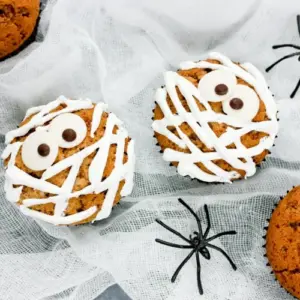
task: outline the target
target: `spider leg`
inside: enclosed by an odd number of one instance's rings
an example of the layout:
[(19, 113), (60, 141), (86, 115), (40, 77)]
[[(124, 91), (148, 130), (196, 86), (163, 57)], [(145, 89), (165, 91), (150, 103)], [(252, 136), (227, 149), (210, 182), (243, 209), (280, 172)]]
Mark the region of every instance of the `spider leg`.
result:
[(267, 69), (266, 67), (266, 72), (268, 72), (274, 67), (282, 61), (286, 59), (291, 58), (295, 56), (300, 55), (300, 52), (296, 52), (294, 53), (293, 53), (289, 55), (287, 55), (278, 60), (270, 66)]
[(300, 15), (297, 15), (297, 24), (299, 36), (300, 36)]
[[(300, 78), (295, 88), (292, 93), (291, 92), (290, 98), (294, 98), (294, 97), (299, 89), (300, 87)], [(300, 56), (299, 57), (300, 59)]]
[(177, 200), (186, 208), (190, 211), (190, 212), (195, 218), (197, 222), (200, 235), (202, 236), (203, 234), (201, 223), (200, 219), (199, 218), (195, 212), (191, 209), (191, 207), (180, 198)]
[(208, 260), (210, 260), (211, 256), (209, 251), (205, 246), (203, 249), (202, 247), (199, 251), (204, 258)]
[(225, 235), (234, 235), (238, 233), (235, 231), (228, 231), (226, 232), (219, 233), (207, 239), (206, 238), (206, 242), (209, 242), (215, 239)]
[(188, 261), (197, 250), (197, 248), (194, 248), (189, 254), (182, 262), (178, 267), (174, 273), (171, 279), (171, 282), (174, 283), (179, 273), (183, 267)]
[(211, 226), (210, 217), (208, 209), (208, 207), (205, 203), (204, 207), (205, 213), (206, 214), (207, 226), (206, 230), (204, 234), (204, 238), (205, 240), (210, 230)]
[(233, 269), (236, 270), (237, 270), (237, 268), (233, 261), (231, 259), (226, 252), (222, 249), (216, 246), (211, 244), (207, 244), (206, 246), (213, 249), (218, 251), (224, 255), (229, 262)]
[(284, 48), (288, 47), (300, 50), (300, 46), (299, 46), (292, 44), (282, 44), (278, 45), (275, 45), (271, 48), (275, 49)]
[(166, 229), (182, 239), (188, 243), (191, 244), (190, 240), (189, 240), (182, 235), (182, 234), (171, 228), (160, 220), (158, 219), (156, 219), (156, 222)]
[(204, 291), (203, 290), (201, 279), (201, 271), (200, 258), (198, 250), (196, 253), (197, 270), (197, 280), (198, 288), (200, 295), (203, 295)]
[(188, 249), (190, 249), (194, 247), (190, 245), (182, 245), (176, 244), (161, 240), (162, 239), (155, 239), (156, 242), (161, 244), (175, 248)]

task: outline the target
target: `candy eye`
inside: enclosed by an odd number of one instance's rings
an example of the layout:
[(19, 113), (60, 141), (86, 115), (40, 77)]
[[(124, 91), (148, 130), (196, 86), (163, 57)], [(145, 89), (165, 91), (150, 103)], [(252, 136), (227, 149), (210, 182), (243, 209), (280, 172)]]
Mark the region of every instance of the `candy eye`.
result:
[(200, 96), (207, 101), (212, 102), (219, 102), (228, 99), (234, 90), (237, 84), (237, 80), (235, 75), (229, 71), (221, 70), (216, 70), (207, 74), (200, 80), (198, 88), (200, 93)]
[(228, 115), (235, 118), (245, 122), (246, 121), (251, 121), (255, 117), (259, 110), (260, 101), (255, 91), (251, 88), (245, 85), (237, 85), (231, 97), (225, 101), (222, 102), (223, 107), (223, 111)]
[(69, 113), (64, 114), (60, 115), (54, 119), (51, 123), (49, 127), (49, 131), (53, 133), (57, 137), (58, 141), (58, 145), (63, 148), (71, 148), (76, 146), (80, 144), (85, 138), (87, 133), (87, 129), (86, 124), (82, 118), (75, 114)]
[(44, 170), (51, 166), (54, 162), (57, 156), (58, 152), (58, 147), (56, 138), (51, 133), (44, 131), (37, 131), (28, 136), (23, 144), (21, 154), (23, 162), (28, 168), (35, 171), (39, 171)]

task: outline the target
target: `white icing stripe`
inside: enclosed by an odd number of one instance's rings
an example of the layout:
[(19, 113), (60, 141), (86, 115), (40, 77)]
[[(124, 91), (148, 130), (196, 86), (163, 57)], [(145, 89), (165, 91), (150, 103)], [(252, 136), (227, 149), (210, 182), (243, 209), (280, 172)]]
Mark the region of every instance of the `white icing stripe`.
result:
[(4, 190), (6, 194), (8, 202), (9, 201), (15, 203), (19, 201), (23, 188), (23, 186), (22, 186), (15, 188), (12, 186), (12, 182), (10, 180), (6, 175), (5, 178)]
[(1, 157), (3, 160), (7, 159), (10, 155), (14, 155), (14, 157), (16, 156), (18, 151), (22, 144), (21, 142), (15, 142), (17, 143), (7, 145), (7, 146), (4, 150), (1, 156)]
[(20, 208), (21, 212), (26, 215), (46, 222), (51, 223), (55, 225), (67, 225), (82, 221), (83, 220), (88, 218), (97, 212), (97, 206), (94, 206), (84, 211), (72, 215), (59, 217), (57, 216), (53, 216), (42, 213), (38, 211), (32, 210), (28, 208), (25, 206), (21, 205)]
[[(110, 215), (118, 188), (119, 186), (119, 182), (121, 181), (116, 181), (106, 195), (105, 199), (99, 212), (96, 218), (96, 220), (98, 220), (106, 218)], [(117, 169), (121, 168), (123, 164), (123, 159), (125, 147), (125, 139), (120, 139), (117, 144), (117, 149), (116, 153), (115, 166), (113, 166)]]
[[(34, 178), (29, 175), (15, 166), (16, 155), (23, 143), (19, 142), (7, 145), (2, 155), (2, 159), (10, 158), (6, 172), (6, 176), (5, 189), (8, 200), (14, 202), (19, 202), (23, 186), (26, 186), (47, 193), (54, 194), (51, 197), (39, 199), (24, 199), (20, 209), (24, 214), (55, 224), (65, 225), (81, 221), (89, 217), (100, 209), (95, 206), (85, 211), (68, 216), (64, 213), (69, 203), (69, 199), (80, 196), (94, 193), (96, 194), (107, 191), (102, 207), (96, 218), (98, 220), (108, 217), (110, 215), (115, 197), (119, 186), (120, 181), (125, 180), (125, 184), (121, 193), (122, 196), (128, 195), (132, 191), (133, 185), (134, 161), (134, 144), (131, 139), (128, 145), (128, 159), (127, 163), (123, 164), (123, 159), (125, 146), (125, 142), (128, 137), (127, 131), (120, 126), (116, 134), (113, 134), (113, 130), (116, 125), (121, 126), (122, 122), (113, 114), (109, 114), (106, 125), (106, 129), (103, 136), (100, 140), (69, 157), (60, 161), (47, 169), (43, 174), (41, 179)], [(18, 129), (8, 133), (6, 137), (8, 141), (25, 134), (31, 129), (37, 126), (42, 126), (55, 117), (66, 112), (70, 112), (93, 107), (93, 105), (90, 100), (69, 100), (61, 98), (47, 105), (32, 109), (27, 112), (28, 114), (37, 113), (27, 124)], [(89, 168), (89, 179), (91, 184), (79, 191), (73, 192), (74, 185), (83, 160), (95, 151), (98, 151)], [(109, 176), (105, 180), (101, 182), (108, 157), (111, 144), (116, 144), (117, 148), (114, 168)], [(62, 187), (59, 187), (46, 181), (67, 168), (71, 168), (67, 177)], [(100, 104), (95, 106), (98, 108), (96, 113), (94, 110), (91, 131), (95, 132), (100, 124), (103, 111), (106, 109), (106, 104)], [(29, 209), (32, 205), (55, 203), (55, 209), (53, 216)], [(50, 111), (62, 103), (66, 103), (66, 108), (55, 113), (50, 113)], [(13, 185), (21, 185), (14, 189)]]
[(126, 163), (128, 166), (126, 172), (127, 173), (123, 176), (126, 178), (126, 181), (121, 192), (121, 196), (126, 196), (131, 194), (133, 188), (134, 176), (135, 161), (134, 150), (134, 140), (131, 140), (128, 145), (127, 153), (128, 157), (127, 163)]
[(115, 116), (112, 114), (110, 114), (107, 121), (105, 133), (104, 137), (102, 137), (101, 141), (103, 145), (102, 146), (98, 151), (91, 164), (89, 170), (89, 179), (92, 184), (96, 184), (101, 181), (106, 163), (109, 151), (113, 128), (115, 123)]
[[(88, 109), (93, 107), (93, 103), (89, 100), (69, 100), (61, 96), (60, 98), (48, 104), (41, 108), (40, 112), (33, 116), (31, 120), (26, 124), (14, 130), (7, 133), (5, 140), (6, 144), (10, 143), (14, 138), (23, 136), (27, 134), (31, 129), (43, 125), (57, 116), (65, 113), (77, 111), (83, 109)], [(66, 108), (56, 112), (51, 113), (49, 112), (56, 108), (61, 104), (67, 105)]]
[(34, 108), (29, 108), (26, 113), (24, 118), (22, 119), (24, 120), (28, 118), (28, 117), (41, 111), (45, 106), (46, 105), (41, 105), (43, 106), (32, 107)]
[(97, 103), (94, 109), (92, 122), (91, 126), (91, 130), (90, 134), (92, 138), (94, 138), (94, 134), (98, 127), (99, 127), (101, 120), (103, 112), (107, 110), (107, 105), (103, 103)]
[[(113, 170), (110, 176), (105, 180), (101, 182), (97, 183), (97, 185), (90, 185), (79, 191), (58, 195), (60, 196), (55, 196), (47, 198), (35, 199), (27, 199), (23, 200), (23, 204), (29, 207), (33, 205), (43, 204), (48, 203), (56, 203), (60, 201), (63, 197), (68, 199), (81, 196), (81, 195), (85, 195), (93, 193), (100, 193), (109, 189), (112, 184), (117, 181), (121, 181), (122, 179), (126, 179), (126, 183), (128, 186), (128, 194), (122, 194), (122, 196), (127, 196), (132, 191), (133, 183), (133, 179), (132, 181), (133, 175), (130, 171), (131, 169), (133, 172), (133, 167), (134, 165), (130, 162), (134, 161), (134, 156), (131, 156), (131, 159), (125, 164), (121, 167), (122, 172), (117, 172)], [(130, 175), (129, 179), (127, 179), (126, 175)], [(134, 142), (132, 141), (128, 144), (130, 145)], [(131, 147), (131, 148), (133, 152), (133, 147)]]
[(256, 84), (254, 87), (257, 92), (263, 100), (265, 104), (266, 108), (266, 111), (269, 118), (276, 117), (277, 111), (276, 103), (274, 101), (271, 91), (269, 90), (266, 82), (265, 79), (259, 70), (249, 63), (246, 63), (241, 66), (245, 69), (251, 74), (254, 76), (257, 81), (263, 83), (261, 84)]
[[(212, 160), (222, 159), (229, 163), (233, 168), (244, 170), (247, 176), (252, 176), (256, 170), (252, 157), (259, 154), (265, 150), (271, 148), (278, 130), (278, 124), (276, 115), (277, 111), (275, 102), (262, 75), (255, 67), (250, 64), (244, 64), (243, 68), (235, 64), (228, 58), (218, 53), (210, 53), (209, 58), (217, 60), (222, 64), (217, 64), (203, 61), (197, 62), (186, 62), (181, 64), (181, 69), (202, 68), (208, 68), (214, 70), (225, 70), (234, 74), (245, 81), (253, 87), (265, 105), (269, 121), (257, 122), (242, 121), (231, 116), (219, 113), (215, 113), (211, 108), (207, 100), (202, 97), (198, 89), (189, 81), (175, 72), (165, 72), (165, 79), (166, 87), (159, 89), (156, 94), (156, 102), (160, 107), (164, 115), (163, 119), (154, 121), (152, 127), (156, 132), (165, 136), (171, 141), (183, 149), (189, 149), (191, 153), (186, 153), (168, 149), (164, 151), (163, 158), (168, 161), (178, 161), (178, 173), (184, 176), (188, 175), (201, 180), (211, 182), (215, 181), (222, 182), (228, 182), (240, 176), (237, 172), (229, 172), (225, 171), (216, 165)], [(215, 152), (210, 152), (204, 153), (185, 135), (179, 127), (184, 121), (191, 127), (198, 138), (210, 149), (215, 149)], [(261, 139), (258, 145), (247, 149), (241, 142), (241, 137), (252, 131), (264, 132), (270, 136)], [(209, 125), (210, 122), (224, 123), (229, 126), (236, 127), (236, 129), (228, 128), (226, 132), (218, 138)], [(176, 86), (187, 101), (190, 112), (187, 112), (183, 106), (177, 94)], [(194, 164), (200, 161), (206, 168), (214, 173), (214, 176), (203, 171)], [(167, 94), (168, 94), (178, 114), (173, 115), (167, 102)], [(199, 100), (204, 106), (207, 111), (200, 111), (197, 105), (195, 98)], [(179, 137), (168, 130), (167, 126), (175, 126)], [(227, 149), (226, 147), (232, 143), (236, 145), (236, 149)], [(245, 162), (241, 161), (240, 158), (244, 158)]]
[[(263, 150), (256, 154), (249, 153), (247, 150), (247, 149), (242, 143), (240, 139), (237, 139), (235, 143), (237, 151), (241, 152), (245, 152), (245, 155), (243, 156), (249, 166), (249, 170), (245, 177), (254, 175), (256, 171), (256, 166), (251, 156), (257, 155), (258, 154), (262, 152)], [(263, 149), (265, 149), (264, 147)]]
[[(183, 117), (184, 121), (190, 126), (201, 140), (210, 148), (214, 147), (217, 152), (220, 153), (222, 158), (223, 158), (236, 168), (245, 170), (248, 167), (236, 157), (232, 156), (226, 155), (227, 148), (220, 143), (218, 143), (218, 139), (214, 132), (210, 129), (209, 124), (201, 119), (201, 113), (196, 105), (196, 101), (194, 97), (190, 97), (186, 83), (189, 81), (180, 76), (176, 73), (171, 72), (173, 76), (166, 76), (166, 87), (169, 94), (179, 115)], [(179, 86), (181, 91), (183, 95), (186, 99), (191, 110), (192, 114), (186, 119), (186, 111), (178, 97), (175, 87)], [(188, 147), (193, 153), (200, 151), (178, 127), (178, 132), (180, 136), (185, 142)], [(204, 165), (204, 166), (208, 168), (206, 163), (209, 161), (201, 161)], [(224, 171), (222, 176), (219, 171), (218, 177), (224, 177)], [(198, 125), (194, 126), (197, 122), (200, 123), (200, 130)], [(213, 114), (212, 110), (209, 106), (209, 110)], [(201, 102), (206, 101), (201, 98)], [(226, 177), (231, 174), (227, 173)], [(181, 89), (182, 85), (184, 87)], [(193, 85), (193, 90), (195, 88)], [(189, 87), (191, 88), (192, 84)], [(200, 98), (198, 94), (198, 98)], [(204, 132), (204, 134), (200, 133)]]
[(23, 171), (15, 166), (9, 166), (6, 171), (6, 175), (10, 178), (11, 183), (14, 185), (21, 185), (31, 187), (37, 190), (44, 192), (53, 194), (57, 194), (61, 192), (61, 188), (46, 181), (41, 180), (33, 177)]
[(53, 197), (52, 197), (41, 199), (25, 199), (22, 201), (22, 205), (26, 207), (31, 207), (31, 206), (44, 204), (53, 203), (55, 204), (62, 198), (55, 196)]
[[(15, 188), (14, 189), (13, 184), (6, 172), (5, 175), (5, 179), (4, 190), (7, 196), (8, 201), (13, 202), (17, 202), (20, 198), (23, 188), (23, 186), (22, 186)], [(10, 159), (8, 163), (8, 167), (13, 167), (19, 150), (22, 144), (21, 142), (17, 142), (15, 143), (7, 146), (4, 150), (1, 157), (4, 160), (8, 158), (10, 155)]]
[(227, 57), (219, 53), (214, 52), (209, 54), (209, 59), (214, 59), (220, 61), (223, 65), (210, 63), (205, 61), (195, 62), (184, 62), (180, 64), (181, 69), (185, 70), (193, 68), (209, 68), (215, 70), (221, 69), (228, 70), (234, 73), (238, 77), (239, 77), (248, 83), (253, 86), (256, 91), (265, 104), (268, 117), (271, 119), (275, 116), (276, 118), (277, 108), (271, 93), (268, 88), (268, 86), (264, 77), (258, 69), (249, 63), (245, 63), (241, 65), (243, 68), (240, 67), (234, 63)]
[(43, 173), (42, 178), (44, 180), (46, 180), (52, 177), (62, 171), (72, 166), (76, 161), (81, 161), (81, 163), (83, 159), (91, 154), (96, 150), (97, 150), (102, 143), (101, 144), (101, 140), (97, 142), (79, 152), (78, 152), (71, 156), (65, 159), (60, 161), (49, 168)]

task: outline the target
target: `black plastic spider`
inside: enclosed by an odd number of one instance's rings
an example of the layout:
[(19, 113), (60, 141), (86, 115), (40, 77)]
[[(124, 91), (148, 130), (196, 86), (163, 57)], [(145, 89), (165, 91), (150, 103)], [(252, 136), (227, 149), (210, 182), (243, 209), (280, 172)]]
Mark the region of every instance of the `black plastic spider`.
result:
[(201, 222), (199, 218), (195, 212), (183, 200), (179, 198), (178, 200), (184, 207), (188, 209), (195, 218), (197, 222), (199, 232), (194, 231), (194, 236), (190, 235), (189, 239), (183, 236), (182, 234), (171, 228), (160, 220), (156, 218), (156, 222), (166, 229), (182, 239), (189, 244), (187, 245), (181, 245), (172, 243), (158, 239), (154, 240), (157, 242), (164, 245), (176, 248), (187, 249), (193, 249), (189, 254), (182, 262), (178, 267), (171, 278), (171, 282), (174, 283), (179, 273), (183, 267), (195, 253), (196, 257), (197, 271), (197, 282), (200, 295), (204, 294), (201, 280), (201, 272), (200, 257), (199, 252), (205, 259), (209, 260), (211, 257), (210, 253), (208, 249), (209, 248), (216, 250), (223, 254), (230, 264), (234, 270), (238, 270), (236, 266), (226, 252), (222, 249), (210, 243), (213, 240), (222, 236), (227, 235), (234, 235), (238, 233), (235, 231), (230, 231), (219, 233), (215, 235), (208, 238), (208, 235), (211, 228), (211, 225), (209, 213), (207, 205), (204, 205), (205, 212), (207, 221), (207, 227), (204, 234), (203, 233)]
[[(267, 68), (266, 67), (266, 72), (268, 72), (278, 64), (286, 59), (291, 58), (295, 56), (299, 56), (298, 59), (299, 62), (300, 60), (300, 53), (298, 50), (297, 52), (287, 55), (278, 60)], [(275, 49), (284, 48), (290, 47), (288, 48), (293, 48), (299, 50), (300, 50), (300, 46), (299, 46), (292, 44), (282, 44), (280, 45), (275, 45), (271, 48)], [(290, 98), (294, 98), (297, 92), (300, 87), (300, 78), (295, 88), (292, 93), (291, 92)], [(300, 36), (300, 15), (297, 15), (297, 24), (299, 36)]]

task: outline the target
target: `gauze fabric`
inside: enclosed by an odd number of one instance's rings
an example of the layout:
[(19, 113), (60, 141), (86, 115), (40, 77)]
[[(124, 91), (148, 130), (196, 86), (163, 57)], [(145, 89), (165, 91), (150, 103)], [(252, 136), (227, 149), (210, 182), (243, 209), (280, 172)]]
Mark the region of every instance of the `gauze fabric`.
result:
[(275, 204), (292, 186), (300, 183), (300, 139), (300, 93), (292, 100), (288, 98), (300, 77), (300, 65), (296, 57), (281, 63), (266, 75), (279, 107), (280, 131), (271, 155), (254, 177), (231, 184), (205, 184), (178, 176), (175, 169), (164, 162), (154, 139), (151, 124), (155, 89), (163, 84), (163, 71), (175, 70), (181, 61), (202, 59), (211, 51), (218, 51), (239, 62), (250, 62), (263, 70), (277, 59), (296, 50), (288, 49), (272, 50), (271, 45), (283, 43), (300, 44), (295, 18), (300, 11), (300, 2), (296, 0), (226, 0), (144, 0), (49, 0), (43, 7), (37, 40), (18, 55), (0, 63), (0, 108), (1, 152), (4, 148), (4, 134), (18, 125), (28, 108), (50, 102), (62, 94), (71, 98), (89, 97), (95, 101), (104, 101), (115, 114), (121, 119), (136, 142), (137, 159), (134, 192), (117, 206), (109, 219), (89, 225), (76, 227), (56, 227), (24, 217), (16, 207), (7, 201), (4, 194), (4, 169), (1, 167), (0, 252), (0, 298), (6, 300), (67, 299), (92, 300), (113, 284), (118, 284), (132, 299), (163, 300), (187, 300), (200, 299), (196, 280), (196, 261), (195, 256), (185, 265), (174, 284), (169, 281), (176, 268), (188, 254), (187, 250), (171, 248), (155, 243), (155, 237), (175, 243), (184, 243), (154, 222), (157, 217), (187, 236), (197, 229), (195, 220), (176, 199), (180, 196), (200, 215), (204, 229), (206, 225), (203, 205), (208, 203), (212, 221), (211, 235), (228, 230), (236, 230), (239, 234), (222, 238), (213, 242), (227, 251), (239, 268), (235, 272), (220, 253), (211, 251), (211, 261), (201, 258), (204, 293), (201, 299), (214, 300), (282, 300), (291, 298), (275, 281), (264, 255), (264, 228)]

